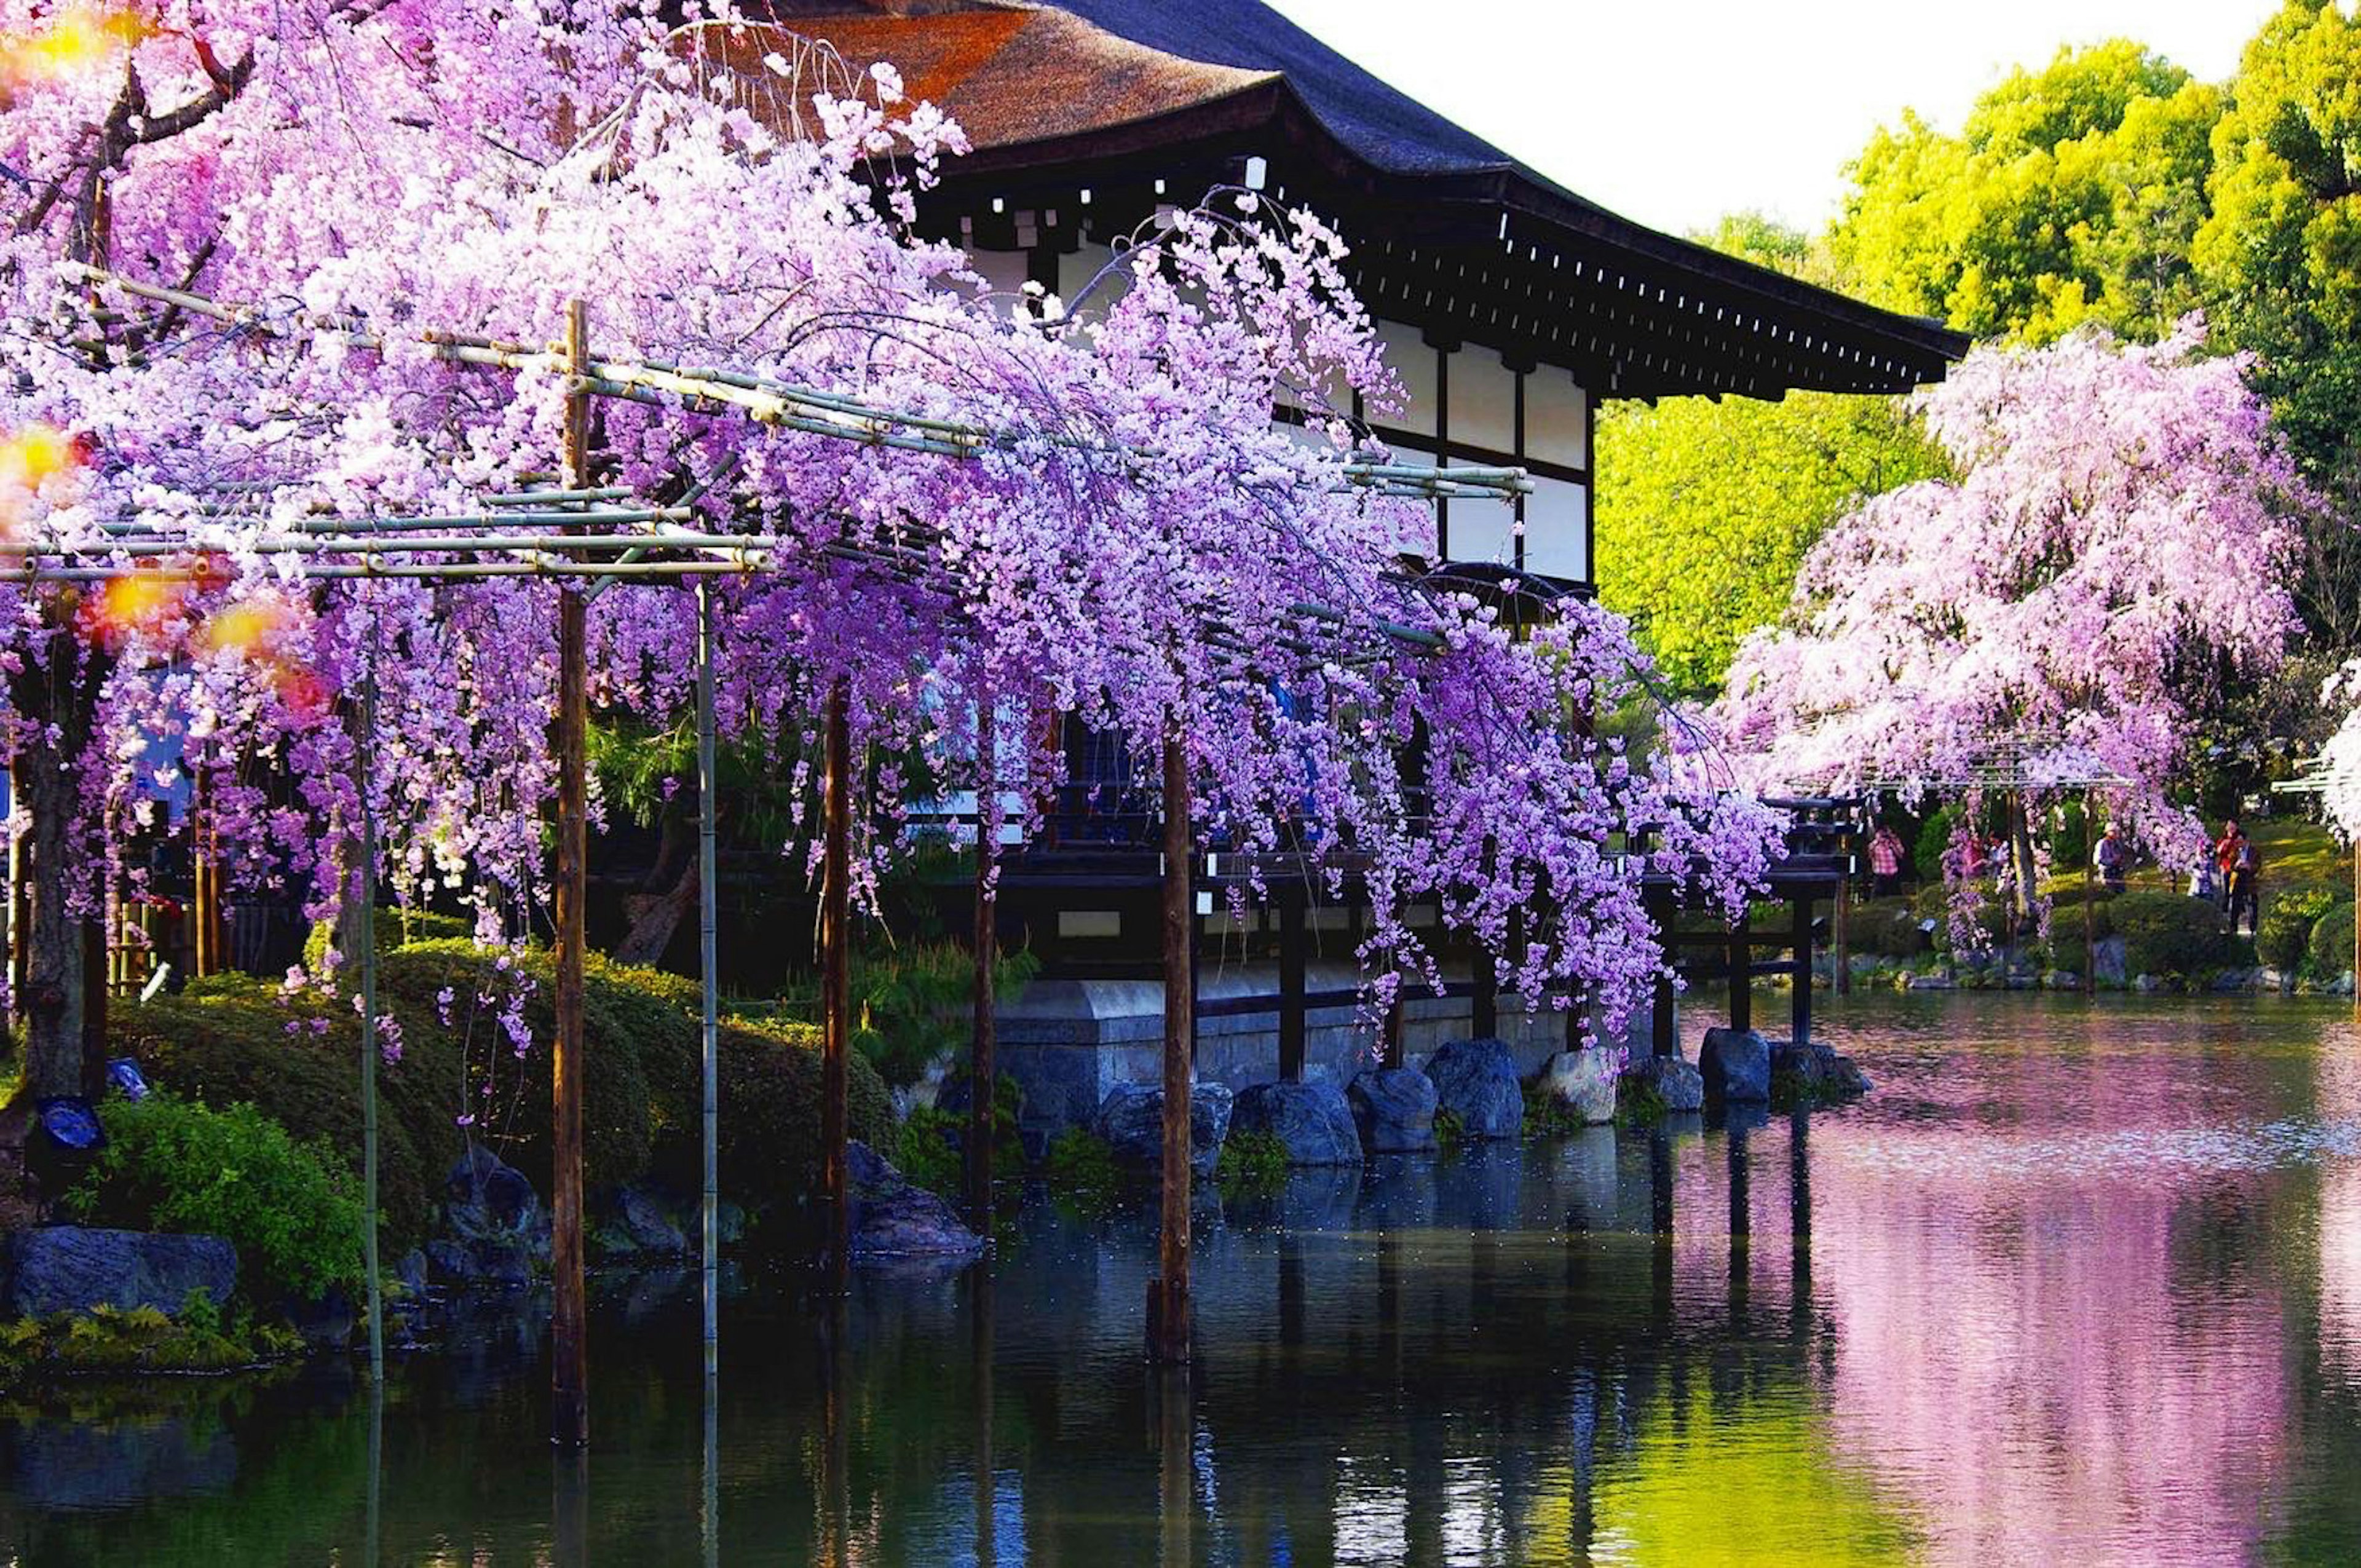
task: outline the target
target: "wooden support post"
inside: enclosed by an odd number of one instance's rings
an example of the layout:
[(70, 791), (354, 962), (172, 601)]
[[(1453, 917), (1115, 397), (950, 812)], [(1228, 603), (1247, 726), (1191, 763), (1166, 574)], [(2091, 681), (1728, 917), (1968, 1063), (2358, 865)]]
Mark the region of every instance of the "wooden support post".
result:
[(1798, 1047), (1810, 1042), (1813, 982), (1812, 945), (1812, 913), (1814, 901), (1807, 893), (1799, 893), (1794, 903), (1793, 949), (1790, 1038)]
[[(1496, 1038), (1499, 1033), (1498, 999), (1498, 971), (1496, 960), (1479, 940), (1473, 943), (1471, 958), (1473, 993), (1471, 1007), (1471, 1036), (1480, 1039)], [(1497, 844), (1488, 837), (1482, 850), (1484, 867), (1488, 874), (1493, 870), (1497, 855)]]
[(375, 905), (377, 894), (377, 838), (372, 803), (378, 685), (372, 627), (371, 646), (363, 670), (361, 731), (357, 754), (360, 861), (356, 894), (359, 902), (359, 983), (362, 1024), (359, 1064), (363, 1118), (363, 1245), (369, 1376), (376, 1386), (383, 1377), (383, 1323), (379, 1248), (379, 1131), (377, 1069), (379, 1057)]
[(1726, 963), (1728, 977), (1730, 1027), (1741, 1031), (1752, 1028), (1751, 998), (1752, 959), (1751, 915), (1742, 910), (1728, 935)]
[(965, 1145), (971, 1222), (979, 1234), (988, 1234), (992, 1220), (995, 1116), (996, 998), (994, 970), (997, 954), (996, 899), (994, 883), (996, 795), (994, 773), (996, 737), (992, 698), (979, 697), (977, 726), (978, 778), (976, 786), (977, 836), (973, 902), (973, 983), (969, 1129)]
[(994, 1285), (988, 1266), (971, 1270), (972, 1312), (972, 1409), (974, 1427), (973, 1500), (976, 1568), (996, 1568), (997, 1519), (994, 1430)]
[(1660, 1058), (1676, 1058), (1679, 1053), (1677, 1031), (1677, 993), (1669, 971), (1676, 952), (1670, 939), (1675, 916), (1674, 894), (1669, 887), (1653, 883), (1646, 885), (1642, 897), (1653, 921), (1664, 970), (1659, 973), (1652, 987), (1652, 1055)]
[(1381, 1066), (1389, 1069), (1399, 1069), (1404, 1066), (1404, 1002), (1399, 992), (1389, 1006), (1382, 1023)]
[(1279, 891), (1279, 1076), (1281, 1082), (1301, 1082), (1307, 1051), (1308, 1021), (1307, 985), (1307, 890), (1290, 886)]
[(192, 892), (191, 910), (193, 976), (202, 977), (214, 973), (219, 962), (215, 948), (217, 934), (216, 902), (213, 883), (214, 866), (209, 788), (206, 773), (200, 764), (193, 786), (190, 818)]
[(82, 921), (82, 1077), (79, 1091), (85, 1096), (95, 1100), (104, 1086), (105, 1075), (109, 989), (107, 973), (109, 938), (106, 920), (102, 916)]
[[(562, 586), (558, 597), (557, 824), (553, 905), (556, 941), (553, 1069), (552, 1286), (553, 1439), (562, 1449), (588, 1443), (587, 1334), (584, 1276), (583, 1137), (584, 1012), (587, 693), (585, 608), (580, 594)], [(565, 437), (566, 483), (569, 488), (588, 488), (588, 396), (578, 381), (588, 362), (586, 311), (578, 299), (567, 304), (566, 345), (571, 377)]]
[(827, 1259), (830, 1289), (841, 1290), (850, 1248), (850, 1211), (847, 1169), (847, 1068), (851, 1024), (849, 986), (851, 765), (848, 678), (838, 676), (826, 698), (823, 877), (820, 922), (823, 1058), (821, 1123), (824, 1198), (828, 1213)]
[(2085, 841), (2082, 872), (2084, 958), (2081, 987), (2086, 996), (2095, 996), (2095, 930), (2093, 866), (2098, 841), (2098, 825), (2095, 795), (2086, 795), (2083, 828)]
[[(2356, 918), (2355, 926), (2354, 948), (2352, 955), (2356, 982), (2356, 1007), (2361, 1007), (2361, 918)], [(2361, 912), (2361, 836), (2356, 836), (2354, 850), (2353, 881), (2356, 912)]]
[[(27, 941), (31, 911), (31, 832), (28, 825), (18, 828), (11, 836), (9, 850), (10, 911), (8, 926), (8, 982), (13, 1015), (12, 1022), (21, 1026), (26, 1015), (27, 997)], [(18, 794), (22, 785), (15, 784), (13, 773), (12, 784)]]
[(1185, 1364), (1191, 1354), (1191, 1098), (1194, 1025), (1190, 992), (1191, 939), (1194, 926), (1190, 775), (1184, 741), (1176, 729), (1167, 732), (1162, 755), (1164, 834), (1162, 884), (1162, 966), (1165, 998), (1164, 1024), (1159, 1274), (1150, 1284), (1149, 1354), (1159, 1364)]
[(719, 1243), (718, 1161), (719, 1108), (718, 1033), (717, 777), (714, 660), (716, 633), (710, 584), (700, 578), (696, 589), (697, 678), (697, 690), (698, 810), (698, 897), (700, 988), (701, 1234), (702, 1337), (708, 1378), (718, 1371), (718, 1256)]
[(1840, 850), (1838, 887), (1832, 912), (1832, 942), (1833, 990), (1838, 996), (1849, 996), (1850, 990), (1849, 928), (1849, 906), (1850, 900), (1850, 852), (1848, 847)]

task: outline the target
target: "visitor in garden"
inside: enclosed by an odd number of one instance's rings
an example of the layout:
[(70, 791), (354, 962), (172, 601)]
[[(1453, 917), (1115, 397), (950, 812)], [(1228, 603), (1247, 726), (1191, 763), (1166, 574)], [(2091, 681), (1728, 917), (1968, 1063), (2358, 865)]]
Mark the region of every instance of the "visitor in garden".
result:
[(2225, 819), (2222, 835), (2213, 847), (2213, 863), (2217, 872), (2216, 892), (2217, 906), (2230, 912), (2235, 925), (2235, 875), (2246, 838), (2236, 818)]
[(1875, 896), (1882, 897), (1894, 896), (1899, 891), (1903, 846), (1899, 838), (1890, 825), (1880, 825), (1869, 849)]
[(2229, 882), (2230, 889), (2228, 910), (2231, 934), (2237, 934), (2242, 911), (2246, 917), (2248, 935), (2259, 935), (2259, 850), (2251, 839), (2240, 834)]
[(2095, 850), (2094, 859), (2105, 888), (2111, 893), (2119, 893), (2125, 890), (2130, 857), (2128, 847), (2123, 840), (2119, 825), (2111, 823), (2106, 828)]

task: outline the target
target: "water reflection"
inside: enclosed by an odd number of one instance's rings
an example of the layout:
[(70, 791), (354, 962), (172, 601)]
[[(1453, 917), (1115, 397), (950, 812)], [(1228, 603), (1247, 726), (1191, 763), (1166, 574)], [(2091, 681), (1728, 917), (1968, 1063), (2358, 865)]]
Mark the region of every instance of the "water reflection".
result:
[(549, 1454), (539, 1347), (527, 1318), (488, 1310), (443, 1354), (396, 1366), (379, 1400), (341, 1370), (130, 1394), (85, 1386), (0, 1406), (0, 1547), (30, 1563), (1435, 1563), (2354, 1561), (2361, 1437), (2361, 1064), (2346, 1014), (2284, 1005), (2186, 1010), (1966, 998), (1857, 1003), (1836, 1020), (1882, 1085), (1865, 1105), (1819, 1117), (1699, 1121), (1295, 1177), (1279, 1193), (1204, 1215), (1197, 1250), (1199, 1362), (1187, 1373), (1151, 1372), (1138, 1352), (1154, 1230), (1143, 1214), (1086, 1220), (1028, 1205), (990, 1273), (857, 1277), (848, 1297), (745, 1288), (724, 1302), (722, 1371), (709, 1375), (694, 1281), (609, 1280), (593, 1323), (598, 1445), (585, 1460)]

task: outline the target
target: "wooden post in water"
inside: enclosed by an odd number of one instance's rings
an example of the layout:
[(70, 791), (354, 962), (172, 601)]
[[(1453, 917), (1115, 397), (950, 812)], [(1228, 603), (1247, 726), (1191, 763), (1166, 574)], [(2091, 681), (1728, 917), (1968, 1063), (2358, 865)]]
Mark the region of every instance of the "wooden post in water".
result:
[(851, 1231), (847, 1165), (847, 1055), (850, 1047), (849, 927), (851, 767), (849, 728), (849, 678), (839, 675), (832, 684), (826, 698), (823, 877), (820, 920), (823, 1062), (821, 1122), (824, 1201), (827, 1206), (829, 1288), (840, 1292), (849, 1258)]
[(994, 968), (997, 955), (996, 903), (993, 872), (996, 853), (995, 721), (992, 700), (988, 695), (979, 698), (977, 726), (978, 773), (976, 788), (977, 836), (973, 904), (973, 1003), (970, 1086), (970, 1118), (966, 1150), (971, 1220), (978, 1234), (989, 1234), (993, 1211), (994, 1143), (996, 1131), (995, 1061), (996, 1035)]
[(377, 1073), (379, 1043), (375, 913), (377, 892), (377, 839), (372, 804), (378, 681), (375, 667), (374, 621), (363, 674), (361, 730), (357, 762), (361, 861), (354, 894), (359, 899), (359, 981), (362, 1025), (359, 1064), (363, 1116), (363, 1255), (369, 1370), (373, 1400), (379, 1400), (383, 1369), (382, 1299), (379, 1249), (379, 1117)]
[[(579, 593), (561, 585), (558, 603), (557, 824), (553, 907), (556, 938), (553, 1070), (552, 1283), (553, 1439), (562, 1449), (588, 1443), (587, 1334), (584, 1276), (583, 1135), (584, 1011), (587, 692), (585, 607)], [(565, 344), (570, 378), (565, 438), (565, 483), (569, 489), (588, 488), (588, 395), (580, 383), (588, 361), (586, 308), (578, 299), (567, 304)]]
[(193, 974), (199, 977), (214, 974), (220, 968), (219, 943), (220, 927), (211, 793), (206, 773), (199, 767), (192, 793), (191, 821), (192, 894), (191, 912)]
[(2092, 868), (2098, 843), (2097, 797), (2094, 793), (2086, 793), (2084, 817), (2085, 851), (2082, 869), (2084, 958), (2081, 988), (2086, 997), (2095, 995), (2095, 890)]
[(1752, 965), (1751, 913), (1742, 909), (1729, 933), (1726, 963), (1728, 973), (1730, 1025), (1733, 1030), (1744, 1031), (1752, 1027), (1751, 989)]
[[(1479, 940), (1473, 944), (1471, 961), (1472, 969), (1471, 1036), (1480, 1039), (1496, 1038), (1499, 1033), (1498, 1008), (1498, 968), (1495, 960)], [(1488, 836), (1482, 849), (1483, 865), (1488, 874), (1493, 871), (1497, 855), (1497, 843)], [(1569, 1040), (1567, 1048), (1574, 1048), (1576, 1042)]]
[(1279, 891), (1279, 1076), (1281, 1082), (1301, 1082), (1307, 1048), (1308, 1025), (1306, 939), (1308, 891), (1290, 885)]
[(696, 588), (697, 674), (696, 698), (697, 725), (701, 1174), (700, 1243), (704, 1365), (708, 1380), (718, 1373), (719, 1219), (718, 1146), (719, 1142), (717, 831), (717, 777), (714, 664), (716, 630), (710, 584), (700, 578)]
[(1159, 1274), (1150, 1284), (1148, 1317), (1150, 1359), (1162, 1364), (1185, 1364), (1191, 1354), (1191, 1099), (1194, 1026), (1191, 995), (1191, 936), (1194, 930), (1190, 776), (1185, 744), (1176, 727), (1165, 736), (1162, 756), (1164, 834), (1162, 883), (1162, 969), (1165, 998), (1164, 1015)]
[(1838, 885), (1832, 913), (1832, 990), (1837, 996), (1849, 996), (1850, 992), (1850, 972), (1849, 909), (1850, 899), (1853, 850), (1849, 831), (1839, 828), (1838, 847)]
[(1790, 1040), (1800, 1047), (1810, 1041), (1813, 979), (1812, 958), (1812, 911), (1814, 902), (1807, 892), (1799, 891), (1794, 902), (1793, 950)]

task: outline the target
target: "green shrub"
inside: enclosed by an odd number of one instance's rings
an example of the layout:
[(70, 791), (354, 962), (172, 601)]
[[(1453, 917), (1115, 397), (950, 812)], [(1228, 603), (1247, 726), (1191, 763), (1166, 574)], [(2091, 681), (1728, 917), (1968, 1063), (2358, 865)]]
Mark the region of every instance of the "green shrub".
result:
[(2222, 930), (2219, 913), (2209, 901), (2169, 893), (2128, 892), (2116, 897), (2112, 907), (2114, 926), (2126, 940), (2126, 973), (2191, 977), (2207, 970), (2235, 966), (2252, 950), (2250, 945), (2234, 938)]
[(107, 1138), (92, 1168), (66, 1197), (67, 1207), (82, 1220), (142, 1230), (203, 1234), (223, 1237), (237, 1248), (246, 1294), (265, 1302), (281, 1292), (307, 1300), (360, 1277), (362, 1212), (356, 1183), (331, 1149), (301, 1143), (249, 1103), (217, 1110), (158, 1092), (138, 1102), (111, 1097), (100, 1109)]
[(2349, 902), (2339, 904), (2320, 916), (2313, 925), (2309, 938), (2308, 955), (2313, 975), (2323, 981), (2333, 981), (2353, 969), (2355, 906)]
[[(402, 1058), (380, 1068), (380, 1206), (387, 1246), (397, 1253), (430, 1234), (443, 1179), (473, 1137), (518, 1168), (548, 1193), (554, 961), (547, 949), (529, 948), (507, 956), (533, 987), (521, 1014), (532, 1044), (520, 1059), (478, 993), (511, 994), (500, 954), (447, 938), (395, 948), (379, 964), (380, 1006), (401, 1025)], [(244, 977), (216, 977), (181, 994), (109, 1010), (110, 1049), (137, 1057), (158, 1084), (215, 1107), (246, 1101), (298, 1135), (324, 1139), (357, 1168), (360, 1146), (357, 1024), (348, 1001), (312, 992), (283, 999), (276, 987)], [(701, 1037), (697, 981), (618, 964), (592, 953), (585, 963), (585, 1177), (593, 1187), (654, 1176), (693, 1189), (701, 1167)], [(818, 1179), (819, 1031), (808, 1025), (725, 1019), (719, 1038), (720, 1173), (725, 1193), (752, 1208), (811, 1190)], [(888, 1094), (873, 1069), (857, 1053), (847, 1063), (849, 1134), (882, 1146), (894, 1130)], [(451, 992), (447, 1026), (440, 995)]]
[(1432, 1124), (1433, 1132), (1440, 1151), (1447, 1154), (1458, 1150), (1466, 1142), (1466, 1129), (1464, 1120), (1456, 1111), (1449, 1107), (1441, 1107), (1434, 1113)]
[[(887, 953), (853, 953), (848, 964), (848, 987), (855, 1022), (853, 1043), (889, 1084), (906, 1086), (917, 1082), (932, 1064), (972, 1039), (974, 969), (972, 950), (949, 942), (906, 945)], [(1038, 970), (1039, 959), (1028, 950), (1002, 953), (994, 968), (995, 994), (1005, 1001), (1017, 996)], [(817, 1020), (818, 1002), (817, 977), (809, 977), (782, 993), (777, 1005), (791, 1015)]]
[(962, 1127), (962, 1119), (932, 1106), (917, 1106), (912, 1108), (900, 1129), (894, 1162), (908, 1180), (948, 1197), (959, 1192), (963, 1170), (962, 1158), (952, 1139)]
[(1277, 1134), (1267, 1130), (1249, 1130), (1229, 1134), (1225, 1138), (1217, 1157), (1214, 1173), (1216, 1184), (1226, 1196), (1269, 1193), (1284, 1184), (1290, 1167), (1289, 1153), (1285, 1141)]
[(1862, 901), (1848, 913), (1848, 941), (1854, 951), (1892, 958), (1913, 958), (1932, 949), (1932, 937), (1921, 927), (1923, 918), (1907, 897), (1896, 896)]
[(2061, 804), (2055, 816), (2054, 824), (2047, 826), (2047, 842), (2052, 865), (2059, 867), (2078, 867), (2085, 863), (2090, 850), (2088, 823), (2082, 800), (2070, 798)]
[(1953, 831), (1960, 817), (1957, 806), (1945, 806), (1925, 819), (1912, 850), (1912, 864), (1905, 872), (1929, 884), (1939, 884), (1943, 878), (1943, 856), (1949, 850)]
[[(475, 926), (472, 918), (425, 911), (407, 911), (397, 907), (380, 906), (376, 913), (375, 941), (380, 956), (411, 943), (442, 939), (472, 940)], [(334, 922), (323, 921), (313, 924), (302, 950), (302, 963), (308, 974), (321, 976), (334, 936)], [(357, 984), (357, 976), (340, 972), (336, 979), (347, 992)]]
[(1111, 1205), (1121, 1185), (1121, 1175), (1109, 1144), (1080, 1125), (1068, 1127), (1051, 1141), (1047, 1150), (1043, 1174), (1048, 1187), (1061, 1202), (1087, 1212), (1101, 1211)]
[(2312, 927), (2319, 918), (2337, 903), (2334, 894), (2323, 886), (2303, 886), (2290, 889), (2272, 899), (2262, 916), (2255, 939), (2257, 951), (2262, 962), (2284, 972), (2293, 972), (2307, 955)]
[(1565, 1135), (1580, 1130), (1584, 1124), (1563, 1102), (1541, 1086), (1539, 1078), (1521, 1084), (1523, 1109), (1520, 1135), (1526, 1139)]
[[(2063, 955), (2071, 955), (2078, 964), (2084, 935), (2084, 889), (2077, 883), (2050, 889), (2052, 939)], [(2112, 905), (2122, 895), (2109, 890), (2096, 882), (2089, 891), (2091, 935), (2093, 940), (2105, 940), (2116, 932)]]

